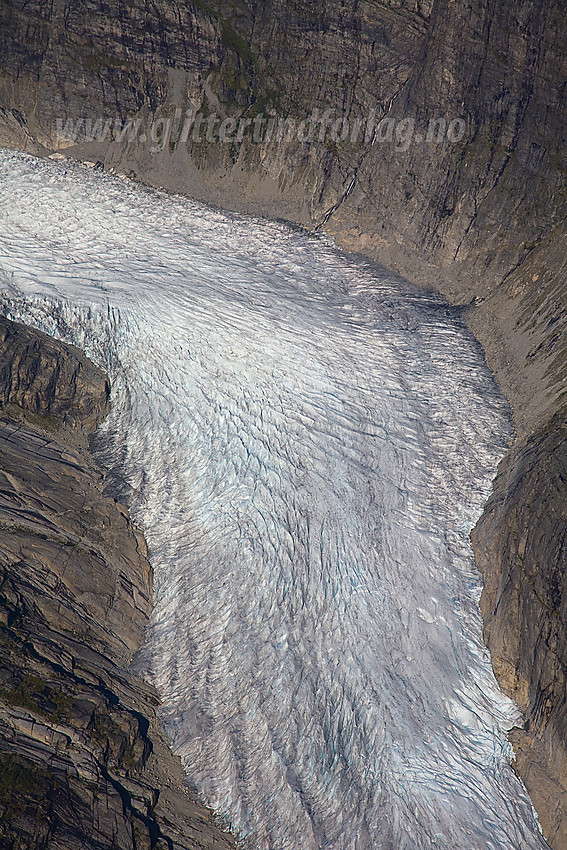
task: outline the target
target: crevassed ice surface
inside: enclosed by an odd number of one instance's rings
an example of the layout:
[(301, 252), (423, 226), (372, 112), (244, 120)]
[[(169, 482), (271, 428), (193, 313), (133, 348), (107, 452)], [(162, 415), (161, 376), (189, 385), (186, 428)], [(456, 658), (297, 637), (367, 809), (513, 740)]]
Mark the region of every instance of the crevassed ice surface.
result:
[(437, 299), (411, 289), (383, 271), (344, 256), (326, 241), (278, 224), (225, 214), (72, 165), (5, 152), (1, 156), (1, 278), (4, 312), (78, 345), (109, 372), (113, 385), (113, 409), (103, 429), (101, 448), (146, 535), (156, 578), (156, 605), (139, 664), (163, 695), (163, 720), (192, 784), (252, 848), (267, 850), (448, 848), (544, 848), (526, 791), (513, 774), (505, 731), (517, 718), (514, 707), (498, 690), (482, 640), (478, 607), (479, 583), (467, 535), (480, 512), (508, 434), (506, 411), (473, 340)]

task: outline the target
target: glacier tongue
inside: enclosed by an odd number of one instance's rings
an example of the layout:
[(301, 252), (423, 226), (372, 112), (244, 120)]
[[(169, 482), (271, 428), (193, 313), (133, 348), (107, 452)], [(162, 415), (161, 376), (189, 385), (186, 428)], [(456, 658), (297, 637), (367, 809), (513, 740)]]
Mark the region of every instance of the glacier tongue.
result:
[(75, 166), (3, 151), (0, 160), (0, 277), (3, 312), (80, 346), (112, 376), (113, 406), (98, 448), (146, 535), (156, 578), (156, 608), (137, 664), (163, 694), (162, 718), (194, 788), (255, 850), (399, 850), (436, 847), (458, 850), (544, 847), (526, 792), (510, 768), (506, 729), (519, 718), (513, 705), (498, 691), (482, 641), (478, 583), (467, 534), (482, 508), (509, 432), (506, 411), (474, 342), (437, 298), (420, 293), (387, 273), (337, 252), (329, 243), (286, 226), (219, 212)]

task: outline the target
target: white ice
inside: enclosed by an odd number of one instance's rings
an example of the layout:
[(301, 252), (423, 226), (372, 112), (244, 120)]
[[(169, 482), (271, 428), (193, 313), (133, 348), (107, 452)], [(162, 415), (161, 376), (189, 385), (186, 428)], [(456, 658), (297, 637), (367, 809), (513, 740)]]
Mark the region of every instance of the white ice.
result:
[(375, 267), (337, 252), (327, 241), (280, 224), (227, 214), (77, 166), (4, 151), (0, 156), (0, 281), (3, 311), (80, 346), (111, 375), (113, 404), (98, 449), (147, 538), (156, 579), (156, 607), (138, 665), (162, 692), (163, 721), (194, 788), (255, 850), (414, 850), (420, 848), (519, 850), (544, 847), (526, 792), (510, 768), (506, 731), (519, 717), (496, 684), (482, 640), (478, 608), (479, 584), (467, 535), (481, 510), (509, 432), (507, 412), (475, 343), (444, 304)]

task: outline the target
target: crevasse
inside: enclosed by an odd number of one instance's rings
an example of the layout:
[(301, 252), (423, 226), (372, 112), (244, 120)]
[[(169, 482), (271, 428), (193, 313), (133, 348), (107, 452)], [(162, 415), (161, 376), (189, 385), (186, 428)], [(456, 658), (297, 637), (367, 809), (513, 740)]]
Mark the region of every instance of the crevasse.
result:
[(162, 719), (194, 789), (256, 850), (354, 850), (436, 848), (463, 850), (544, 847), (527, 794), (511, 768), (505, 731), (519, 717), (496, 685), (482, 640), (478, 607), (479, 583), (467, 535), (480, 512), (509, 433), (507, 411), (471, 337), (439, 299), (415, 290), (388, 273), (336, 251), (328, 242), (281, 224), (226, 214), (76, 166), (4, 151), (0, 160), (0, 276), (3, 312), (78, 345), (109, 372), (113, 388), (112, 411), (99, 436), (98, 452), (111, 471), (110, 480), (145, 532), (156, 579), (155, 611), (137, 665), (163, 694)]

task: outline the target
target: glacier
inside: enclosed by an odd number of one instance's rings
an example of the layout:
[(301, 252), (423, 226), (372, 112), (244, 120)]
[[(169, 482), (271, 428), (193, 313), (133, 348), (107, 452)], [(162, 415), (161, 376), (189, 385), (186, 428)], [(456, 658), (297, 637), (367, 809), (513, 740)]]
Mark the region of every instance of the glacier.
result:
[(522, 718), (494, 681), (477, 604), (481, 587), (467, 536), (488, 496), (495, 469), (510, 436), (509, 414), (474, 340), (440, 297), (420, 291), (380, 267), (338, 251), (327, 238), (286, 225), (220, 211), (67, 161), (62, 163), (5, 150), (0, 153), (0, 301), (3, 313), (80, 347), (111, 376), (113, 407), (97, 438), (96, 453), (109, 470), (109, 488), (127, 503), (146, 537), (155, 574), (155, 609), (135, 667), (157, 686), (162, 697), (161, 717), (174, 749), (182, 758), (190, 786), (235, 830), (245, 847), (257, 850), (406, 850), (418, 848), (513, 850), (545, 847), (528, 795), (513, 771), (506, 731)]

